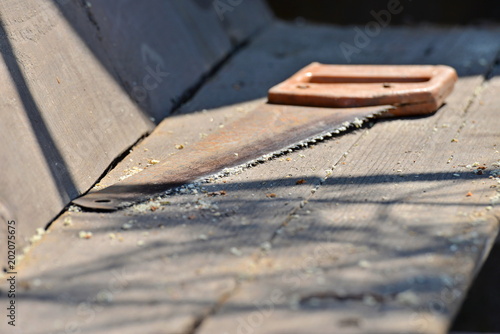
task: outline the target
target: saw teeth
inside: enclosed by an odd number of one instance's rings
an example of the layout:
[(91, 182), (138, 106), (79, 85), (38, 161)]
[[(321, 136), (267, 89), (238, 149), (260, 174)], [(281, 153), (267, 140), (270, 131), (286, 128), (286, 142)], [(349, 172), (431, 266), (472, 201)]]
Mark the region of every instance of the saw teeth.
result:
[[(219, 172), (214, 174), (196, 179), (190, 184), (198, 185), (210, 183), (217, 179), (218, 179), (232, 175), (236, 175), (241, 174), (244, 169), (251, 167), (256, 166), (267, 161), (285, 154), (308, 147), (309, 145), (325, 139), (325, 137), (331, 137), (344, 131), (349, 127), (354, 126), (359, 127), (364, 123), (376, 115), (370, 115), (366, 118), (360, 119), (356, 118), (352, 123), (346, 122), (343, 123), (344, 126), (334, 129), (330, 132), (324, 133), (314, 138), (307, 139), (291, 146), (282, 149), (272, 153), (263, 155), (246, 163), (234, 167), (226, 168)], [(184, 187), (184, 185), (173, 189), (166, 190), (162, 196), (166, 196), (179, 194)], [(123, 203), (128, 206), (149, 201), (147, 200), (134, 203)], [(374, 124), (370, 121), (370, 125)]]

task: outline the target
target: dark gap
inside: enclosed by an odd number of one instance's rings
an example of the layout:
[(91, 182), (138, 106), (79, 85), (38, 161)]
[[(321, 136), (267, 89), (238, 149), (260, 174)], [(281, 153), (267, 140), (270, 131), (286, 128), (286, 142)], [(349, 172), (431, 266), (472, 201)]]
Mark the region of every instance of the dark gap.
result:
[[(131, 149), (137, 145), (149, 135), (149, 133), (146, 133), (135, 142), (128, 148), (122, 152), (119, 156), (114, 159), (108, 167), (94, 183), (86, 192), (80, 195), (80, 197), (86, 194), (92, 189), (114, 168), (123, 160), (129, 155)], [(46, 224), (45, 229), (47, 231), (54, 221), (55, 221), (73, 205), (73, 203), (71, 200), (51, 221)]]
[(406, 77), (408, 78), (400, 77), (392, 77), (388, 76), (384, 77), (383, 76), (373, 77), (349, 77), (337, 76), (315, 75), (313, 74), (307, 82), (314, 83), (340, 83), (344, 84), (353, 83), (413, 83), (426, 82), (431, 79), (428, 77)]
[(450, 330), (457, 333), (464, 332), (493, 333), (500, 333), (500, 292), (498, 288), (500, 281), (500, 242), (497, 240), (481, 270), (475, 279), (459, 312)]
[(248, 46), (251, 41), (264, 31), (267, 26), (264, 26), (248, 36), (247, 38), (243, 40), (238, 44), (234, 45), (230, 52), (224, 56), (221, 60), (214, 64), (210, 70), (204, 75), (200, 79), (195, 85), (189, 88), (183, 93), (181, 97), (176, 100), (173, 105), (171, 115), (175, 114), (181, 107), (195, 96), (197, 92), (227, 64), (236, 54), (247, 46)]
[(489, 24), (500, 22), (500, 3), (496, 0), (462, 1), (447, 0), (429, 1), (421, 1), (401, 0), (397, 1), (377, 0), (342, 1), (320, 0), (299, 0), (295, 1), (283, 0), (266, 0), (278, 18), (289, 20), (294, 20), (298, 19), (316, 22), (344, 25), (354, 24), (359, 25), (366, 25), (372, 22), (379, 24), (383, 27), (390, 25), (401, 25), (427, 23), (433, 23), (451, 25)]

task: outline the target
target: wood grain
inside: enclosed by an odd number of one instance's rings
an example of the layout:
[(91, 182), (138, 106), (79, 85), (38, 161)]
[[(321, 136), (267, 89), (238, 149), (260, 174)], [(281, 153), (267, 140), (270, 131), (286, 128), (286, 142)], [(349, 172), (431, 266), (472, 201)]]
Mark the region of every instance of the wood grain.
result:
[[(147, 4), (128, 1), (53, 1), (47, 0), (18, 2), (7, 0), (0, 3), (0, 47), (2, 54), (0, 65), (0, 75), (3, 79), (0, 107), (1, 116), (0, 133), (3, 176), (0, 180), (0, 215), (2, 220), (15, 219), (18, 223), (18, 252), (22, 252), (37, 228), (44, 228), (68, 203), (92, 186), (114, 160), (146, 133), (153, 129), (155, 119), (159, 121), (173, 111), (174, 107), (219, 63), (239, 44), (270, 22), (270, 16), (262, 1), (245, 1), (226, 14), (226, 20), (221, 20), (213, 8), (194, 1), (171, 2), (152, 1)], [(241, 14), (246, 11), (256, 14), (251, 20)]]
[[(496, 30), (417, 28), (387, 29), (355, 58), (360, 63), (440, 63), (454, 65), (462, 76), (446, 106), (430, 117), (386, 121), (359, 129), (219, 179), (112, 214), (68, 212), (57, 220), (23, 261), (21, 291), (25, 311), (29, 307), (31, 319), (52, 319), (45, 322), (21, 319), (26, 331), (51, 332), (73, 325), (85, 332), (104, 333), (166, 332), (171, 333), (272, 333), (377, 332), (444, 333), (498, 230), (497, 211), (487, 209), (496, 191), (487, 174), (498, 157), (494, 144), (498, 142), (495, 106), (497, 79), (482, 84), (499, 50)], [(309, 62), (346, 63), (337, 45), (354, 37), (353, 27), (297, 26), (278, 23), (231, 59), (175, 116), (161, 124), (152, 135), (140, 143), (102, 182), (105, 186), (125, 175), (124, 171), (145, 165), (149, 159), (166, 160), (179, 144), (189, 145), (215, 129), (251, 110), (272, 86)], [(488, 164), (485, 174), (479, 175), (462, 166), (477, 162)], [(92, 239), (79, 239), (79, 231), (92, 231)]]

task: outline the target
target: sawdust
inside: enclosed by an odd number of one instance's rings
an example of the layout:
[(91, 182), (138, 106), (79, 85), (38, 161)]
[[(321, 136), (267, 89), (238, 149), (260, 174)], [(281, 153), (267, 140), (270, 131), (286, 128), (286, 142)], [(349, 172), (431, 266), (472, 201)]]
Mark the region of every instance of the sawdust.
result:
[(37, 235), (39, 234), (32, 236), (29, 240), (31, 244), (35, 243), (41, 240), (42, 239), (41, 235)]
[(203, 199), (198, 199), (196, 202), (195, 208), (197, 209), (210, 210), (217, 210), (218, 208), (219, 207), (215, 204), (207, 200)]
[(420, 301), (420, 299), (416, 293), (412, 291), (408, 290), (400, 293), (396, 295), (395, 299), (399, 302), (406, 305), (411, 306), (415, 306), (419, 305)]
[(490, 203), (491, 205), (495, 205), (500, 203), (500, 192), (496, 192), (498, 193), (490, 197)]
[(70, 207), (69, 205), (68, 212), (76, 213), (78, 213), (82, 212), (82, 211), (81, 207), (75, 205), (71, 205)]
[(136, 174), (144, 170), (142, 169), (144, 168), (140, 168), (135, 166), (124, 170), (123, 173), (126, 175), (121, 176), (119, 179), (119, 181), (121, 181), (130, 177), (131, 176)]
[(170, 204), (167, 200), (167, 202), (157, 199), (153, 200), (153, 199), (137, 204), (134, 205), (128, 208), (128, 209), (134, 213), (138, 214), (148, 212), (153, 212), (157, 210), (162, 207), (163, 204), (167, 204), (166, 205)]
[(63, 226), (71, 226), (73, 224), (72, 219), (71, 217), (65, 217), (63, 221)]
[(361, 260), (358, 262), (358, 266), (362, 267), (363, 268), (369, 268), (371, 267), (371, 263), (367, 260)]
[(86, 231), (80, 231), (78, 235), (80, 239), (88, 239), (92, 238), (93, 235), (92, 232)]
[(129, 230), (133, 227), (135, 222), (134, 220), (130, 220), (129, 222), (124, 223), (121, 227), (122, 230)]
[(242, 256), (243, 254), (243, 252), (236, 247), (232, 247), (230, 250), (231, 253), (236, 256)]
[[(372, 124), (371, 119), (384, 112), (379, 112), (362, 118), (355, 118), (353, 122), (345, 122), (339, 127), (305, 139), (297, 143), (271, 153), (263, 155), (257, 158), (236, 166), (225, 168), (220, 171), (209, 176), (201, 177), (188, 184), (172, 189), (166, 191), (155, 198), (153, 197), (145, 202), (141, 202), (136, 204), (127, 202), (120, 205), (120, 208), (128, 208), (131, 212), (139, 213), (159, 209), (163, 205), (170, 204), (167, 197), (178, 195), (185, 195), (189, 194), (196, 195), (200, 192), (207, 193), (200, 185), (214, 182), (217, 179), (240, 174), (247, 169), (270, 160), (278, 158), (286, 154), (304, 149), (316, 143), (335, 136), (345, 131), (349, 128), (358, 128), (367, 123)], [(199, 209), (208, 209), (212, 210), (217, 209), (217, 207), (198, 199), (195, 207)], [(174, 146), (179, 150), (184, 148), (184, 144), (178, 144)], [(330, 170), (325, 172), (327, 177), (331, 175), (332, 171)], [(305, 158), (305, 155), (299, 154), (300, 158)], [(286, 161), (292, 160), (289, 156)], [(310, 190), (313, 194), (316, 189)], [(276, 198), (271, 195), (267, 198)], [(349, 154), (345, 151), (344, 156)], [(136, 174), (135, 170), (130, 171)], [(130, 176), (126, 175), (125, 178)]]

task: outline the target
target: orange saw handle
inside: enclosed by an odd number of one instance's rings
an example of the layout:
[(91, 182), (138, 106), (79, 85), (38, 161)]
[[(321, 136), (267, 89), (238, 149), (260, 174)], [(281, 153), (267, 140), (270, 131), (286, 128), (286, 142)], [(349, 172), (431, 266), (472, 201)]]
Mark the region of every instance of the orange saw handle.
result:
[(440, 65), (328, 65), (317, 63), (313, 63), (305, 67), (288, 79), (270, 89), (268, 93), (268, 103), (317, 107), (346, 108), (386, 105), (395, 107), (383, 115), (385, 116), (406, 116), (423, 115), (433, 113), (443, 104), (445, 99), (452, 91), (457, 78), (456, 72), (452, 67)]

